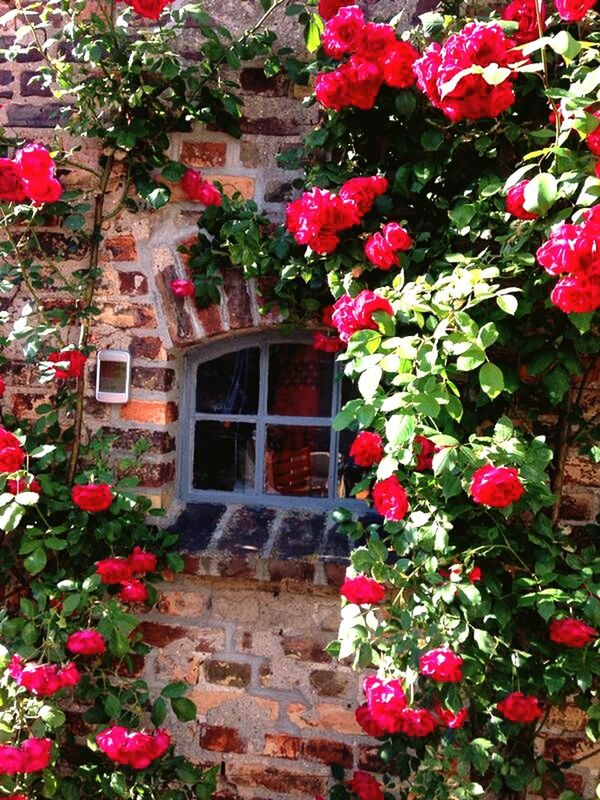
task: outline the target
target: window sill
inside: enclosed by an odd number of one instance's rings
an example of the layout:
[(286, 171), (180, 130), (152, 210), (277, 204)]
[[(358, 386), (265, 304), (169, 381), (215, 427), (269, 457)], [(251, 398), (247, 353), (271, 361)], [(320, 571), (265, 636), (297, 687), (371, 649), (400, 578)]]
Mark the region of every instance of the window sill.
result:
[[(340, 533), (329, 512), (247, 505), (212, 503), (196, 503), (188, 505), (171, 529), (180, 534), (180, 547), (185, 552), (186, 572), (198, 575), (259, 581), (310, 584), (317, 586), (339, 586), (343, 580), (348, 560), (349, 547), (346, 536)], [(365, 514), (365, 522), (374, 522), (378, 517)]]

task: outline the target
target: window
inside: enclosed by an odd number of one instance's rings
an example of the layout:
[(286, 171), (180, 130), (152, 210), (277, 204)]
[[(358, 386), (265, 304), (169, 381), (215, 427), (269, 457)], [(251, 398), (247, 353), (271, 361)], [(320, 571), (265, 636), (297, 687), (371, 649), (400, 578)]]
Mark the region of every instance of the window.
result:
[(333, 430), (331, 423), (342, 402), (341, 372), (333, 354), (314, 350), (310, 333), (282, 334), (272, 332), (256, 336), (247, 336), (208, 346), (186, 357), (186, 392), (182, 424), (182, 494), (186, 501), (227, 501), (273, 505), (334, 507), (347, 497), (353, 484), (360, 479), (361, 473), (347, 455), (353, 435), (347, 431), (340, 433)]

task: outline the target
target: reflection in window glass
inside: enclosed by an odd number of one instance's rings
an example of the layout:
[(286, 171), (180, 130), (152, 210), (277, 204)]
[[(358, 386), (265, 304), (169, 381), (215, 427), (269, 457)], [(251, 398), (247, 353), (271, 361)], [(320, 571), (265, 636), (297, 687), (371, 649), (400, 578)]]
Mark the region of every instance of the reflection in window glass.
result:
[(330, 428), (280, 425), (268, 425), (266, 432), (265, 471), (265, 489), (266, 493), (296, 496), (327, 497), (329, 488), (330, 438)]
[(331, 417), (331, 411), (334, 361), (333, 355), (316, 350), (311, 345), (287, 343), (272, 345), (269, 350), (268, 414), (313, 417)]
[(255, 428), (253, 424), (224, 421), (198, 421), (195, 426), (193, 474), (193, 488), (197, 489), (241, 492), (245, 493), (254, 491), (255, 481)]
[(356, 465), (348, 452), (357, 433), (346, 429), (339, 433), (338, 456), (338, 477), (336, 489), (336, 497), (351, 497), (351, 493), (352, 487), (358, 483), (364, 476), (364, 470)]
[(237, 414), (256, 414), (258, 410), (259, 380), (259, 348), (249, 348), (225, 355), (199, 365), (197, 370), (196, 393), (196, 411), (204, 413)]

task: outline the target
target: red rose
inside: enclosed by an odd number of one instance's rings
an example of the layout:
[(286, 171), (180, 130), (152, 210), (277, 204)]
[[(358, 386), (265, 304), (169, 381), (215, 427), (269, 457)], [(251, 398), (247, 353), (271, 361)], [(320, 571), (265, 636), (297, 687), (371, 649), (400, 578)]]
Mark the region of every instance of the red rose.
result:
[(29, 799), (25, 796), (27, 795), (19, 794), (15, 794), (11, 795), (7, 795), (3, 796), (3, 800), (27, 800)]
[(418, 445), (419, 449), (415, 466), (415, 470), (420, 471), (424, 471), (432, 469), (433, 455), (441, 450), (432, 440), (418, 434), (414, 439), (415, 443)]
[(370, 605), (374, 603), (379, 603), (385, 595), (385, 587), (375, 580), (362, 575), (353, 578), (346, 578), (340, 590), (340, 595), (345, 598), (348, 602), (358, 605)]
[(66, 649), (75, 654), (80, 655), (97, 655), (105, 652), (106, 646), (104, 638), (97, 630), (91, 629), (76, 631), (68, 637), (66, 644)]
[(0, 473), (12, 473), (20, 470), (24, 463), (25, 459), (25, 452), (19, 447), (0, 447)]
[(369, 22), (364, 28), (364, 33), (359, 54), (368, 60), (379, 63), (385, 62), (387, 58), (396, 48), (399, 43), (393, 28), (389, 24)]
[(381, 461), (383, 457), (383, 443), (380, 435), (373, 432), (363, 431), (357, 435), (351, 446), (349, 453), (350, 456), (358, 466), (365, 468), (369, 468)]
[(96, 741), (101, 751), (116, 763), (129, 766), (135, 769), (145, 769), (155, 760), (164, 754), (169, 747), (171, 742), (169, 734), (164, 730), (158, 729), (152, 734), (136, 731), (129, 731), (125, 728), (117, 725), (106, 729), (96, 737)]
[(21, 751), (23, 755), (24, 767), (24, 772), (29, 773), (40, 771), (46, 769), (50, 764), (52, 741), (47, 738), (34, 738), (32, 737), (24, 741), (21, 746)]
[(414, 708), (407, 708), (402, 712), (401, 719), (401, 732), (408, 736), (421, 738), (426, 736), (433, 732), (437, 726), (436, 721), (432, 714), (426, 709), (412, 707)]
[[(517, 45), (522, 45), (535, 40), (539, 38), (539, 32), (535, 7), (538, 0), (512, 0), (504, 10), (502, 14), (502, 19), (508, 21), (513, 21), (518, 22), (519, 26), (516, 32), (511, 33), (511, 37)], [(545, 28), (544, 22), (546, 14), (545, 4), (541, 4), (540, 14), (542, 22), (542, 33)]]
[(50, 176), (45, 179), (36, 179), (24, 182), (26, 191), (31, 200), (37, 205), (41, 205), (47, 203), (57, 202), (61, 198), (63, 190), (59, 181), (55, 178)]
[(353, 312), (355, 320), (359, 330), (364, 329), (370, 329), (377, 330), (377, 323), (373, 320), (372, 315), (377, 311), (382, 311), (393, 317), (394, 314), (392, 306), (388, 300), (369, 290), (362, 290), (354, 299), (354, 308)]
[(93, 513), (104, 511), (110, 507), (114, 499), (109, 484), (100, 483), (98, 484), (74, 485), (72, 491), (72, 499), (75, 505), (81, 509), (88, 512)]
[(479, 581), (483, 580), (483, 572), (479, 567), (475, 566), (470, 572), (468, 577), (471, 584), (474, 584)]
[(551, 641), (570, 647), (581, 648), (585, 646), (596, 639), (598, 634), (596, 630), (581, 620), (570, 618), (564, 618), (566, 619), (554, 620), (549, 624), (549, 633)]
[(21, 172), (24, 179), (28, 181), (35, 180), (42, 180), (49, 177), (53, 177), (55, 173), (55, 164), (47, 149), (42, 145), (34, 143), (29, 143), (16, 151), (14, 160)]
[(587, 277), (579, 275), (566, 276), (558, 280), (551, 293), (551, 301), (565, 313), (583, 313), (594, 312), (600, 305), (600, 274), (596, 272)]
[(474, 471), (470, 488), (470, 494), (474, 502), (497, 508), (506, 508), (522, 496), (525, 490), (519, 478), (519, 473), (517, 469), (504, 467), (495, 467), (491, 464)]
[(190, 200), (198, 202), (208, 206), (213, 205), (220, 206), (222, 203), (222, 198), (218, 189), (210, 182), (202, 178), (200, 171), (189, 168), (181, 180), (181, 185), (183, 189), (187, 194)]
[(342, 7), (333, 18), (327, 22), (322, 39), (322, 45), (326, 54), (339, 60), (344, 54), (356, 52), (360, 47), (363, 41), (365, 24), (364, 16), (360, 8), (355, 5)]
[(501, 714), (507, 719), (511, 721), (526, 724), (534, 721), (542, 716), (542, 710), (539, 705), (539, 700), (534, 696), (527, 696), (519, 691), (510, 694), (503, 700), (498, 703), (497, 707)]
[(345, 200), (341, 197), (329, 191), (317, 188), (313, 188), (288, 205), (286, 212), (286, 227), (299, 244), (308, 245), (317, 253), (326, 254), (333, 252), (339, 243), (338, 232), (352, 227), (360, 222), (360, 216), (354, 203)]
[(399, 259), (396, 253), (386, 240), (382, 233), (376, 232), (369, 237), (365, 244), (364, 251), (366, 256), (370, 262), (380, 269), (385, 270), (390, 270), (392, 266), (399, 266)]
[(568, 223), (559, 224), (552, 229), (549, 240), (539, 247), (536, 253), (537, 260), (549, 274), (554, 275), (565, 273), (585, 273), (600, 256), (600, 243), (593, 226), (586, 223), (575, 225)]
[[(586, 139), (586, 144), (589, 149), (594, 155), (599, 156), (600, 154), (600, 123), (594, 130), (587, 134)], [(596, 111), (592, 113), (596, 118), (600, 120), (600, 111)]]
[(25, 772), (25, 766), (23, 754), (20, 748), (9, 745), (0, 745), (0, 775), (11, 775)]
[(561, 19), (572, 22), (577, 21), (581, 21), (591, 9), (595, 6), (596, 0), (554, 0), (554, 4)]
[(55, 664), (47, 664), (41, 665), (27, 664), (18, 656), (13, 656), (8, 668), (8, 672), (18, 685), (37, 696), (51, 696), (64, 687), (76, 685), (81, 677), (74, 664), (70, 664), (61, 669)]
[(333, 336), (329, 336), (321, 332), (315, 332), (313, 336), (313, 346), (315, 350), (332, 353), (338, 352), (344, 349), (344, 343), (339, 337)]
[(439, 720), (441, 725), (451, 729), (458, 729), (463, 727), (468, 715), (468, 709), (465, 707), (461, 708), (457, 713), (442, 707), (440, 703), (436, 703), (434, 710)]
[(4, 428), (0, 426), (0, 448), (18, 448), (21, 446), (18, 438), (13, 434)]
[(4, 396), (6, 388), (6, 384), (3, 378), (0, 375), (0, 399)]
[(380, 730), (386, 733), (396, 733), (400, 731), (402, 726), (402, 714), (406, 708), (406, 698), (400, 681), (395, 679), (388, 680), (378, 678), (374, 676), (368, 676), (364, 682), (364, 689), (367, 703), (367, 707), (374, 725), (379, 726)]
[(118, 557), (113, 557), (97, 562), (95, 573), (101, 575), (102, 583), (106, 585), (121, 583), (130, 579), (132, 575), (131, 568), (128, 560)]
[(325, 108), (339, 111), (348, 104), (348, 83), (346, 78), (339, 68), (330, 72), (317, 74), (315, 85), (315, 95), (319, 103)]
[(155, 571), (157, 566), (157, 557), (152, 553), (142, 550), (139, 546), (135, 546), (132, 553), (128, 556), (128, 560), (132, 574), (144, 574)]
[(355, 771), (352, 779), (349, 783), (350, 790), (361, 800), (384, 800), (384, 795), (381, 787), (378, 781), (369, 773), (362, 771)]
[(413, 242), (412, 238), (402, 226), (396, 222), (391, 222), (384, 225), (382, 229), (383, 236), (394, 251), (406, 251), (413, 246)]
[(193, 297), (195, 294), (195, 285), (192, 281), (183, 279), (173, 279), (170, 284), (173, 294), (179, 297)]
[(339, 192), (339, 196), (343, 199), (356, 205), (359, 215), (363, 216), (370, 211), (377, 196), (383, 195), (387, 190), (389, 185), (387, 179), (382, 176), (371, 176), (369, 177), (358, 177), (350, 179), (341, 186)]
[(378, 737), (385, 736), (388, 732), (380, 726), (373, 718), (366, 703), (356, 709), (355, 714), (356, 721), (369, 736)]
[(462, 680), (463, 676), (462, 670), (463, 664), (462, 658), (454, 653), (447, 647), (439, 647), (422, 654), (419, 660), (419, 667), (421, 674), (438, 682), (458, 682)]
[(78, 350), (71, 349), (49, 354), (46, 359), (49, 362), (57, 364), (59, 363), (63, 366), (53, 368), (55, 378), (59, 379), (78, 378), (82, 377), (84, 373), (84, 369), (87, 357)]
[(19, 203), (24, 201), (27, 197), (24, 186), (20, 169), (15, 162), (7, 158), (0, 158), (0, 201)]
[(132, 6), (135, 11), (142, 16), (148, 19), (155, 20), (159, 19), (165, 7), (168, 5), (171, 0), (126, 0), (127, 3)]
[(338, 69), (347, 82), (346, 91), (347, 99), (345, 105), (353, 106), (360, 109), (369, 110), (374, 106), (377, 96), (383, 82), (383, 72), (380, 66), (367, 58), (355, 54)]
[(341, 7), (352, 4), (353, 0), (319, 0), (318, 7), (318, 12), (322, 19), (326, 21), (332, 18), (338, 12)]
[(25, 478), (19, 478), (17, 479), (12, 479), (7, 481), (7, 485), (6, 487), (7, 491), (14, 495), (24, 492), (30, 492), (41, 493), (41, 484), (35, 479), (29, 479), (28, 484)]
[(383, 516), (386, 521), (401, 521), (406, 515), (408, 511), (408, 502), (406, 492), (396, 476), (392, 475), (384, 480), (376, 482), (373, 488), (373, 500), (376, 511)]
[(538, 218), (538, 214), (527, 211), (524, 207), (524, 196), (525, 190), (530, 181), (524, 180), (513, 186), (507, 191), (506, 198), (506, 208), (507, 212), (521, 220), (532, 220)]
[(132, 578), (122, 583), (121, 588), (117, 595), (117, 596), (121, 601), (129, 603), (142, 603), (147, 601), (149, 595), (146, 586), (138, 579)]
[(391, 87), (396, 88), (403, 89), (411, 87), (416, 81), (416, 76), (412, 67), (420, 54), (407, 42), (401, 41), (397, 41), (387, 54), (383, 62), (383, 79), (385, 84)]
[(81, 678), (81, 675), (76, 665), (72, 661), (68, 665), (58, 671), (58, 676), (62, 686), (73, 686), (77, 685)]
[[(465, 119), (471, 120), (497, 116), (511, 105), (515, 98), (512, 83), (513, 75), (509, 74), (507, 78), (498, 85), (489, 85), (480, 74), (467, 74), (459, 78), (460, 73), (474, 66), (485, 67), (494, 64), (500, 67), (510, 67), (517, 58), (513, 51), (514, 42), (507, 38), (498, 24), (487, 24), (473, 22), (466, 25), (460, 32), (451, 34), (442, 46), (436, 43), (430, 45), (414, 65), (418, 88), (425, 93), (433, 105), (441, 110), (453, 123)], [(449, 92), (448, 85), (453, 87)]]

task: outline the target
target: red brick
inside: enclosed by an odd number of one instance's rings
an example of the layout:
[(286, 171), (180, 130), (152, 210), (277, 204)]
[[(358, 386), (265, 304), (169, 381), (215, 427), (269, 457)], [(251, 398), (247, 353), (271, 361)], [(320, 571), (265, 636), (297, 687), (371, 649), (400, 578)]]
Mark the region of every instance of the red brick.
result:
[(133, 366), (131, 376), (131, 383), (134, 388), (143, 389), (147, 391), (155, 391), (168, 392), (173, 388), (175, 381), (175, 371), (168, 368), (157, 367)]
[(278, 96), (284, 96), (288, 94), (290, 83), (283, 72), (268, 78), (265, 74), (264, 69), (251, 67), (242, 69), (240, 76), (240, 83), (243, 89), (254, 94), (260, 94), (271, 97)]
[(119, 413), (122, 419), (143, 423), (164, 425), (176, 421), (178, 417), (178, 412), (176, 403), (172, 402), (160, 402), (140, 400), (131, 400), (122, 406)]
[(100, 310), (100, 321), (105, 324), (118, 328), (128, 329), (129, 328), (156, 328), (157, 322), (155, 308), (149, 305), (134, 303), (105, 303)]
[(200, 746), (204, 749), (224, 753), (245, 753), (247, 749), (247, 744), (235, 728), (223, 726), (203, 725), (200, 730), (200, 736), (199, 740)]
[(292, 759), (298, 759), (300, 755), (302, 747), (302, 740), (298, 737), (292, 736), (287, 734), (271, 733), (265, 734), (264, 755), (281, 758)]
[(325, 790), (325, 780), (319, 777), (303, 773), (292, 772), (271, 767), (267, 767), (257, 764), (229, 762), (226, 766), (226, 773), (229, 780), (236, 786), (264, 787), (270, 791), (289, 795), (302, 794), (313, 796), (317, 794), (323, 794)]
[(139, 295), (144, 295), (148, 293), (148, 281), (146, 276), (142, 273), (135, 271), (131, 272), (118, 271), (119, 291), (120, 295), (130, 295), (134, 296)]
[(163, 344), (160, 338), (152, 336), (139, 336), (133, 335), (130, 341), (130, 351), (132, 358), (140, 358), (153, 360), (162, 357), (167, 357), (163, 350)]
[(206, 335), (209, 336), (223, 332), (226, 329), (222, 318), (220, 306), (217, 304), (213, 304), (205, 308), (196, 307), (196, 316), (201, 324)]
[(327, 663), (331, 662), (331, 658), (328, 654), (324, 652), (323, 644), (310, 638), (301, 636), (285, 636), (282, 643), (283, 649), (285, 654), (297, 658), (302, 661), (311, 661), (319, 663)]
[(378, 773), (385, 771), (386, 766), (379, 756), (379, 748), (375, 746), (359, 746), (358, 751), (358, 769)]
[(204, 665), (206, 680), (211, 683), (224, 686), (240, 688), (249, 685), (251, 678), (251, 665), (247, 663), (230, 662), (225, 660), (213, 659), (208, 659)]
[(193, 638), (193, 631), (185, 627), (169, 625), (151, 621), (144, 621), (137, 627), (136, 631), (142, 634), (143, 641), (155, 647), (165, 647), (173, 642), (183, 638)]
[(227, 306), (229, 322), (230, 327), (235, 329), (252, 327), (253, 322), (250, 298), (248, 291), (248, 283), (244, 278), (240, 270), (231, 268), (224, 271), (224, 291), (227, 301)]
[(190, 167), (211, 167), (224, 166), (226, 157), (226, 144), (223, 142), (195, 142), (187, 141), (182, 144), (181, 156), (180, 161)]
[(119, 470), (117, 476), (132, 475), (138, 478), (140, 488), (141, 487), (159, 488), (175, 479), (175, 463), (172, 461), (160, 463), (143, 463), (131, 470), (125, 470), (122, 474)]
[(544, 789), (544, 798), (557, 798), (563, 791), (568, 790), (580, 795), (584, 782), (582, 774), (566, 772), (562, 774), (565, 783), (554, 782), (550, 775), (545, 775), (543, 783)]
[(346, 744), (326, 739), (311, 739), (303, 743), (302, 753), (304, 758), (331, 765), (337, 764), (345, 768), (351, 768), (353, 764), (353, 755), (351, 747)]
[(545, 757), (558, 763), (570, 761), (582, 755), (588, 748), (589, 744), (589, 740), (580, 737), (572, 738), (549, 737), (545, 740), (544, 755)]
[(135, 238), (130, 234), (120, 234), (122, 235), (113, 236), (106, 239), (103, 244), (103, 250), (101, 260), (104, 263), (115, 261), (128, 262), (137, 260), (137, 251)]
[(345, 674), (336, 672), (335, 670), (313, 670), (310, 674), (309, 678), (310, 684), (320, 695), (328, 697), (338, 697), (343, 695), (348, 689), (351, 679)]

